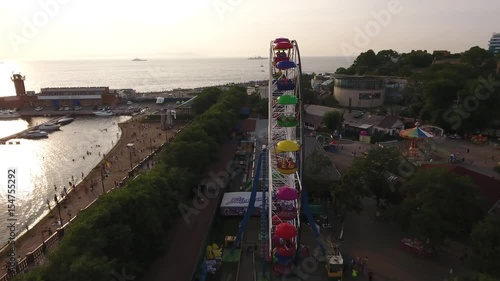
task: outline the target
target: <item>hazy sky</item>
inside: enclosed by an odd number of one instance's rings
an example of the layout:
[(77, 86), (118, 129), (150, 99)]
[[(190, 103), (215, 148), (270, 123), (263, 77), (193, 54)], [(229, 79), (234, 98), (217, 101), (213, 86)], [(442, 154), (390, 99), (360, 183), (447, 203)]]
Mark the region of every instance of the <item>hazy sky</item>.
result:
[(147, 0), (135, 1), (101, 0), (0, 0), (0, 60), (15, 59), (125, 58), (138, 57), (151, 59), (157, 57), (245, 57), (257, 55), (267, 56), (269, 51), (269, 41), (277, 37), (287, 37), (298, 41), (302, 56), (351, 56), (368, 49), (378, 50), (391, 48), (405, 53), (414, 49), (447, 49), (453, 52), (460, 52), (477, 45), (485, 48), (493, 32), (500, 32), (500, 0), (467, 1), (463, 0), (351, 0), (347, 1), (333, 0), (182, 0)]

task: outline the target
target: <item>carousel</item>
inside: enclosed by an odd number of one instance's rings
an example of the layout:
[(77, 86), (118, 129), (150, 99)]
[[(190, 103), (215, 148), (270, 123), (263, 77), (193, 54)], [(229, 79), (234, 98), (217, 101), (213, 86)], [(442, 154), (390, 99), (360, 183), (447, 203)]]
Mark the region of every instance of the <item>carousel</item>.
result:
[(418, 148), (419, 142), (424, 140), (433, 138), (432, 134), (421, 129), (419, 121), (417, 122), (414, 128), (407, 129), (400, 132), (399, 135), (403, 138), (409, 140), (409, 146), (405, 146), (405, 151), (403, 151), (403, 154), (408, 157), (414, 159), (420, 159), (424, 158), (425, 153)]

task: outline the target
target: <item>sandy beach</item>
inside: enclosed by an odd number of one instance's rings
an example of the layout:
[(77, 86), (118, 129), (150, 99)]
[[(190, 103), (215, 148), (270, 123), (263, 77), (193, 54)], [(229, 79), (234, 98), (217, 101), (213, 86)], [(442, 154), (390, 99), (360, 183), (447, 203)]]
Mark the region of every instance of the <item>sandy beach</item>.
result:
[[(60, 213), (64, 225), (81, 210), (85, 208), (103, 193), (103, 184), (105, 193), (114, 188), (123, 178), (127, 176), (131, 166), (131, 161), (134, 167), (149, 155), (153, 149), (162, 145), (167, 139), (164, 131), (160, 130), (160, 126), (159, 122), (140, 122), (139, 118), (133, 118), (128, 121), (118, 125), (122, 131), (121, 137), (111, 151), (104, 155), (101, 161), (88, 175), (84, 175), (84, 179), (73, 188), (68, 193), (62, 200), (59, 196)], [(17, 238), (16, 243), (16, 255), (19, 260), (24, 258), (26, 254), (32, 251), (42, 244), (46, 239), (60, 227), (58, 223), (59, 219), (59, 212), (58, 208), (54, 206), (55, 200), (51, 199), (51, 211), (40, 222), (33, 226), (23, 235)], [(10, 248), (4, 248), (1, 252), (2, 259), (0, 261), (2, 265), (0, 276), (3, 276), (7, 271), (7, 250)], [(108, 176), (101, 182), (101, 165), (109, 163), (107, 166)], [(179, 129), (175, 127), (168, 132), (168, 139)], [(130, 153), (129, 146), (133, 143), (133, 153)]]

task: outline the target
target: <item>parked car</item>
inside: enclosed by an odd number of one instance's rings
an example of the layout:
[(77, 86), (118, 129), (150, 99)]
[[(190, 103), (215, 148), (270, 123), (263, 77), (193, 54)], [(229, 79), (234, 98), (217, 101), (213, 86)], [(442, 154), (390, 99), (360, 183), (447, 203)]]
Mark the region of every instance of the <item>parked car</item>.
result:
[(76, 106), (75, 108), (74, 106), (74, 110), (78, 111), (82, 109), (82, 107), (80, 106)]
[(42, 111), (43, 109), (44, 108), (39, 106), (35, 108), (35, 111)]
[(65, 107), (64, 109), (65, 111), (69, 111), (70, 109), (70, 107)]

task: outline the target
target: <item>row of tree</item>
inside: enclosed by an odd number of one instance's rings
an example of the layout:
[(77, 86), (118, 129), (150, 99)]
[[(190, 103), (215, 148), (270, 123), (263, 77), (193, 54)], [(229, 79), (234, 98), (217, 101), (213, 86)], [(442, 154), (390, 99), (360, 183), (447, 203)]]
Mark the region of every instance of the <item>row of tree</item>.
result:
[(238, 114), (246, 96), (244, 88), (232, 88), (226, 91), (214, 88), (210, 88), (201, 93), (196, 100), (204, 102), (195, 102), (198, 116), (189, 126), (183, 129), (160, 155), (154, 168), (131, 182), (125, 187), (103, 196), (91, 207), (81, 212), (78, 218), (68, 230), (58, 248), (43, 265), (27, 274), (18, 275), (15, 280), (41, 281), (42, 280), (63, 281), (113, 280), (113, 273), (121, 274), (125, 269), (128, 276), (141, 276), (146, 268), (159, 256), (165, 252), (170, 242), (166, 237), (175, 219), (180, 215), (179, 203), (191, 201), (193, 194), (191, 190), (197, 186), (206, 167), (220, 157), (219, 152), (221, 146), (232, 128), (238, 121)]
[[(335, 212), (344, 217), (349, 213), (363, 210), (362, 199), (366, 197), (372, 197), (377, 201), (377, 205), (382, 214), (389, 216), (405, 231), (425, 241), (429, 239), (434, 245), (438, 246), (448, 239), (462, 241), (472, 245), (474, 252), (470, 255), (477, 270), (500, 278), (500, 268), (497, 263), (500, 258), (500, 219), (487, 213), (490, 206), (475, 184), (467, 177), (459, 176), (447, 170), (441, 169), (418, 169), (400, 155), (397, 149), (378, 147), (370, 150), (365, 157), (357, 157), (351, 166), (343, 172), (340, 181), (334, 182), (323, 175), (330, 173), (328, 164), (330, 161), (323, 153), (313, 154), (306, 160), (306, 173), (303, 180), (313, 195), (322, 196), (329, 190)], [(309, 165), (312, 169), (307, 169)], [(406, 175), (403, 179), (401, 175)]]

